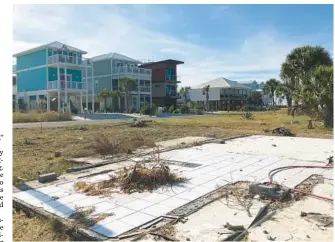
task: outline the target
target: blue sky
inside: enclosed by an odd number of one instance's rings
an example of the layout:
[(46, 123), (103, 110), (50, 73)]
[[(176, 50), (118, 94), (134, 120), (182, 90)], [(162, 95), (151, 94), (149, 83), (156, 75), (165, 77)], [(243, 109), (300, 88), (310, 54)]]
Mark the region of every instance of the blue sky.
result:
[(57, 40), (87, 51), (89, 56), (113, 52), (117, 52), (138, 59), (150, 59), (159, 60), (165, 58), (172, 58), (184, 61), (184, 65), (179, 66), (178, 73), (181, 77), (182, 85), (194, 86), (218, 77), (224, 77), (243, 82), (251, 80), (264, 81), (270, 78), (278, 78), (280, 67), (286, 56), (293, 48), (303, 45), (321, 45), (333, 54), (333, 5), (234, 5), (223, 5), (15, 5), (13, 15), (13, 53)]

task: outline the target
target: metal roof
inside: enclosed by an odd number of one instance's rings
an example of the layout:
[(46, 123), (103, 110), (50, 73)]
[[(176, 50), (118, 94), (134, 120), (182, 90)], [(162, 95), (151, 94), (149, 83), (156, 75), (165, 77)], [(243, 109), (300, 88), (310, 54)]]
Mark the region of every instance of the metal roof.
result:
[(151, 62), (143, 63), (141, 66), (143, 67), (157, 64), (161, 63), (176, 64), (176, 65), (181, 64), (185, 64), (183, 63), (185, 62), (171, 59), (165, 59), (167, 60), (163, 60), (155, 62)]
[(36, 47), (13, 55), (13, 57), (16, 57), (28, 54), (41, 50), (49, 48), (54, 49), (63, 49), (64, 47), (70, 51), (78, 52), (83, 54), (87, 54), (87, 52), (71, 46), (65, 44), (57, 41), (47, 44)]
[(95, 61), (99, 61), (107, 59), (113, 59), (122, 60), (130, 62), (134, 62), (138, 64), (141, 64), (141, 62), (137, 60), (123, 55), (118, 53), (113, 52), (111, 53), (105, 54), (97, 56), (90, 58), (92, 60), (95, 62)]
[(201, 89), (206, 86), (210, 84), (210, 88), (218, 87), (219, 88), (229, 88), (246, 89), (251, 89), (249, 87), (237, 82), (238, 81), (234, 81), (221, 77), (215, 79), (202, 84), (191, 88), (194, 89)]

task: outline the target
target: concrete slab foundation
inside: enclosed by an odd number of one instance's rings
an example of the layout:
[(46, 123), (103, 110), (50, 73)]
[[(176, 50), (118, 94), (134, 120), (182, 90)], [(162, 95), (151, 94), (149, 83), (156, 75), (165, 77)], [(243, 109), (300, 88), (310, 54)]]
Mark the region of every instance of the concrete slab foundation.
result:
[[(189, 179), (187, 183), (171, 187), (162, 187), (150, 192), (128, 194), (114, 193), (109, 196), (88, 196), (75, 192), (74, 185), (77, 181), (96, 182), (109, 179), (108, 173), (88, 177), (78, 178), (61, 183), (56, 183), (42, 188), (32, 189), (16, 193), (13, 196), (16, 201), (22, 201), (34, 207), (38, 208), (65, 219), (69, 219), (71, 215), (77, 211), (78, 207), (86, 207), (93, 206), (97, 212), (114, 214), (103, 219), (88, 229), (109, 238), (117, 237), (126, 232), (149, 222), (177, 208), (193, 201), (225, 185), (239, 181), (261, 182), (267, 181), (269, 172), (273, 169), (284, 166), (295, 165), (317, 165), (324, 166), (328, 157), (332, 154), (332, 140), (283, 137), (253, 136), (228, 141), (224, 144), (210, 143), (188, 148), (178, 149), (160, 153), (160, 159), (171, 161), (169, 166), (171, 170)], [(326, 174), (330, 178), (332, 170), (320, 169), (310, 169), (301, 168), (282, 171), (274, 176), (274, 182), (293, 188), (313, 174)], [(224, 214), (231, 214), (229, 210), (224, 210)], [(254, 209), (258, 211), (259, 206), (255, 205)], [(177, 144), (181, 141), (170, 141)], [(247, 223), (246, 219), (242, 218), (243, 222)], [(117, 165), (122, 168), (122, 163)], [(199, 229), (195, 234), (200, 234)], [(276, 144), (275, 148), (272, 144)]]

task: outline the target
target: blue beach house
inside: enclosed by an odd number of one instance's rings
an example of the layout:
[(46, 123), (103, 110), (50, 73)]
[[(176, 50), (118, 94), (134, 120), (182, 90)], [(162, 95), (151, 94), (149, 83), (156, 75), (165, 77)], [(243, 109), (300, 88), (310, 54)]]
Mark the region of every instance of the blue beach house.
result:
[[(24, 101), (27, 105), (28, 110), (37, 108), (42, 99), (46, 102), (47, 111), (53, 110), (58, 111), (71, 111), (71, 108), (76, 108), (79, 112), (83, 112), (84, 105), (88, 103), (88, 97), (87, 84), (83, 77), (84, 75), (88, 77), (88, 73), (93, 74), (93, 66), (90, 60), (82, 57), (88, 52), (79, 49), (56, 41), (49, 44), (44, 45), (15, 54), (16, 61), (16, 65), (13, 71), (16, 76), (15, 98), (17, 103)], [(83, 95), (86, 99), (86, 102), (83, 102)]]

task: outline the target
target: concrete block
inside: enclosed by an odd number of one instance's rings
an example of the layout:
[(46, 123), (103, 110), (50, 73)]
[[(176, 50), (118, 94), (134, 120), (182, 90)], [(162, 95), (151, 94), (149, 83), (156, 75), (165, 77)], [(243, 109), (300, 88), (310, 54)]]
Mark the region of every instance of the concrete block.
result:
[(46, 174), (42, 174), (38, 176), (38, 181), (41, 183), (51, 182), (57, 180), (57, 176), (56, 173), (48, 173)]

